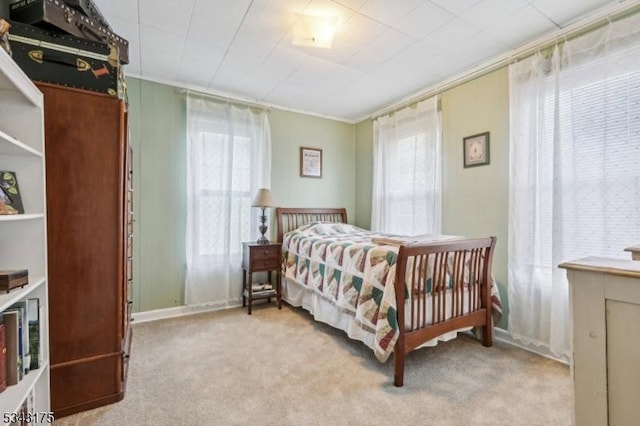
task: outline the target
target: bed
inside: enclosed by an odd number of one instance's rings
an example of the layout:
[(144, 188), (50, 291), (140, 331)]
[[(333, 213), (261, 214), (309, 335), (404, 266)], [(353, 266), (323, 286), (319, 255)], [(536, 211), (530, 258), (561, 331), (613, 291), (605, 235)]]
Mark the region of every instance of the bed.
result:
[(385, 362), (393, 353), (395, 386), (403, 386), (405, 357), (412, 350), (454, 338), (458, 332), (473, 329), (477, 331), (484, 346), (492, 346), (493, 324), (499, 320), (501, 313), (500, 299), (491, 274), (492, 259), (496, 238), (465, 239), (460, 237), (443, 235), (427, 235), (412, 237), (373, 233), (348, 224), (346, 209), (276, 208), (277, 240), (282, 244), (282, 298), (291, 305), (305, 308), (318, 320), (343, 330), (352, 338), (363, 342), (372, 349), (378, 359)]

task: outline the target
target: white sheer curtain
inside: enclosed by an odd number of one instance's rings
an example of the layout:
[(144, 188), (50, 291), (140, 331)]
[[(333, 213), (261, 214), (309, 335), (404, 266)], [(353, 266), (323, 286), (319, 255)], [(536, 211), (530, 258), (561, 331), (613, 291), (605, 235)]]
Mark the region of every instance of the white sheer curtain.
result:
[(241, 242), (257, 240), (258, 235), (258, 209), (252, 209), (251, 201), (258, 189), (270, 187), (271, 141), (268, 118), (265, 112), (256, 113), (249, 109), (215, 102), (196, 95), (187, 95), (187, 225), (186, 248), (187, 268), (185, 288), (185, 304), (192, 305), (234, 306), (241, 300)]
[(607, 25), (582, 37), (559, 44), (545, 54), (539, 53), (510, 66), (510, 173), (508, 286), (509, 298), (509, 331), (516, 338), (526, 343), (545, 347), (558, 357), (570, 359), (568, 287), (565, 271), (557, 268), (560, 262), (588, 256), (628, 257), (623, 248), (639, 243), (640, 234), (640, 15)]
[(376, 231), (407, 235), (412, 235), (441, 232), (441, 120), (436, 96), (418, 103), (415, 107), (408, 107), (396, 112), (392, 115), (378, 118), (373, 123), (374, 130), (372, 224), (372, 229)]

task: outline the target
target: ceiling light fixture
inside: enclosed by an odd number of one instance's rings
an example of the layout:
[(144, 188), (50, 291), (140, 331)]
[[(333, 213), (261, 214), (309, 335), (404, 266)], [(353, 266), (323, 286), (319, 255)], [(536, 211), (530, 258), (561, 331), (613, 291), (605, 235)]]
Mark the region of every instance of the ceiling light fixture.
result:
[(296, 46), (300, 46), (324, 48), (331, 48), (338, 21), (338, 18), (334, 16), (317, 16), (294, 13), (293, 39), (292, 44)]

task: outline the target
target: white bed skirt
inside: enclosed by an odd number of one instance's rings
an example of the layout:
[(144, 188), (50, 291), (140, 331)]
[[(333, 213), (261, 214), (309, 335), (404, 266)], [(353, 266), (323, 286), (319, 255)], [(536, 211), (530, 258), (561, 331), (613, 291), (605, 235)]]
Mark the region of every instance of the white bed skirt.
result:
[[(281, 298), (294, 307), (301, 307), (311, 313), (316, 321), (325, 323), (333, 327), (344, 331), (352, 339), (360, 341), (367, 345), (369, 348), (374, 349), (374, 333), (364, 329), (358, 325), (353, 315), (339, 310), (335, 305), (312, 290), (297, 283), (289, 280), (283, 277)], [(472, 327), (466, 327), (454, 331), (448, 332), (436, 338), (430, 340), (422, 344), (417, 348), (436, 346), (439, 341), (449, 341), (456, 337), (458, 332), (471, 330)], [(410, 328), (410, 311), (407, 304), (405, 323), (406, 328)]]

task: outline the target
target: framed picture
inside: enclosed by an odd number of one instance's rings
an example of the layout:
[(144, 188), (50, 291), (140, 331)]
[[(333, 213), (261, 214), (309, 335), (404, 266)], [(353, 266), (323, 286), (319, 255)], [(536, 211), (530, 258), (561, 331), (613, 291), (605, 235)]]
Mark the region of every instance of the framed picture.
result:
[(305, 147), (300, 147), (300, 176), (303, 177), (322, 178), (322, 151), (321, 149)]
[(489, 143), (490, 141), (489, 132), (486, 132), (474, 135), (463, 138), (464, 164), (464, 168), (465, 168), (483, 165), (488, 165), (490, 161), (490, 152)]
[(19, 214), (24, 213), (24, 210), (15, 172), (9, 171), (0, 171), (0, 214), (4, 215), (11, 214)]

